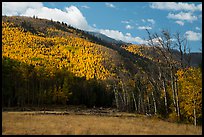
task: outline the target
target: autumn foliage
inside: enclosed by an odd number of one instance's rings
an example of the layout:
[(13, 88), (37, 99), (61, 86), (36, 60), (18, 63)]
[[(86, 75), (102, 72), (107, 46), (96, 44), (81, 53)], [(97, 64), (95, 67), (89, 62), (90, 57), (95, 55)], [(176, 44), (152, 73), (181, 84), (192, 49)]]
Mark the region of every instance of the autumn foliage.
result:
[[(3, 98), (2, 103), (5, 107), (17, 106), (19, 107), (28, 106), (64, 105), (68, 104), (77, 105), (85, 105), (89, 107), (97, 106), (110, 107), (115, 107), (121, 111), (126, 111), (149, 115), (156, 115), (161, 117), (179, 120), (188, 122), (201, 123), (202, 113), (201, 114), (202, 102), (202, 73), (200, 69), (191, 67), (186, 69), (179, 66), (179, 61), (172, 58), (169, 60), (164, 59), (156, 49), (153, 54), (152, 48), (138, 45), (124, 45), (120, 47), (115, 45), (101, 44), (83, 32), (61, 23), (45, 20), (27, 18), (35, 23), (32, 24), (28, 21), (22, 21), (17, 17), (4, 17), (4, 21), (2, 21), (2, 91)], [(40, 27), (35, 25), (43, 22), (48, 24)], [(13, 21), (8, 21), (5, 19), (13, 19)]]

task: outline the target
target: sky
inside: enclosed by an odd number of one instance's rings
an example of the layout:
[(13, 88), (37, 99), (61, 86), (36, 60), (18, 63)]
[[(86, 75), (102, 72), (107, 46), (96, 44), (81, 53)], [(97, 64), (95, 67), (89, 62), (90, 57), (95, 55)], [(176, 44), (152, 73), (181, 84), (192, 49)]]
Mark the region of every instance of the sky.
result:
[(99, 32), (108, 36), (115, 39), (136, 44), (147, 44), (148, 34), (145, 29), (147, 29), (152, 33), (160, 33), (162, 29), (169, 30), (172, 35), (178, 32), (184, 37), (188, 38), (188, 45), (192, 52), (202, 52), (202, 2), (2, 2), (2, 15), (13, 16), (29, 16), (33, 17), (33, 14), (39, 18), (44, 18), (67, 23), (68, 24), (79, 29), (90, 31)]

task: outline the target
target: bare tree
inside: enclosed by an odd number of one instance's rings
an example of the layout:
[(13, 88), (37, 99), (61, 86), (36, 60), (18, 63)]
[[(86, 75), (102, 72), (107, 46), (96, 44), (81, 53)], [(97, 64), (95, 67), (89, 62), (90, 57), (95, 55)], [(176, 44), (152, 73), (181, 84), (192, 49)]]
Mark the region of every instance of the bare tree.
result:
[[(164, 101), (166, 109), (166, 111), (168, 114), (167, 101), (166, 82), (165, 82), (168, 78), (171, 84), (172, 98), (175, 113), (177, 114), (178, 119), (180, 119), (180, 109), (179, 104), (178, 87), (176, 73), (179, 68), (185, 68), (187, 63), (186, 63), (187, 61), (189, 66), (190, 64), (190, 56), (186, 57), (188, 49), (188, 53), (190, 53), (190, 48), (187, 49), (187, 45), (187, 41), (186, 37), (182, 37), (180, 33), (178, 32), (174, 35), (172, 36), (168, 30), (162, 30), (160, 36), (158, 33), (152, 34), (147, 30), (148, 35), (149, 36), (148, 45), (151, 46), (154, 50), (156, 54), (156, 52), (160, 55), (160, 59), (164, 62), (159, 64), (158, 66), (159, 76), (159, 81), (161, 81), (164, 93)], [(175, 48), (179, 51), (179, 55), (174, 52)]]

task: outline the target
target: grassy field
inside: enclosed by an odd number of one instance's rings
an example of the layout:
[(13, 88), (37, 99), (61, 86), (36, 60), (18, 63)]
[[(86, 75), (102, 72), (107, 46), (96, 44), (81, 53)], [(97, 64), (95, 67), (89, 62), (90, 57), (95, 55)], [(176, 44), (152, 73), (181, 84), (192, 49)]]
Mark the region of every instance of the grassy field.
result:
[(85, 135), (96, 134), (104, 135), (111, 134), (125, 134), (132, 135), (130, 134), (139, 135), (150, 135), (167, 134), (176, 135), (174, 134), (184, 135), (188, 134), (195, 135), (202, 135), (202, 127), (196, 127), (192, 125), (184, 124), (179, 124), (166, 122), (155, 118), (137, 117), (125, 117), (127, 116), (121, 117), (106, 116), (94, 115), (84, 115), (68, 114), (64, 115), (58, 114), (46, 114), (34, 112), (2, 112), (2, 135), (13, 134), (17, 134), (48, 135), (52, 134), (57, 135), (64, 135), (69, 134), (76, 135), (81, 134)]

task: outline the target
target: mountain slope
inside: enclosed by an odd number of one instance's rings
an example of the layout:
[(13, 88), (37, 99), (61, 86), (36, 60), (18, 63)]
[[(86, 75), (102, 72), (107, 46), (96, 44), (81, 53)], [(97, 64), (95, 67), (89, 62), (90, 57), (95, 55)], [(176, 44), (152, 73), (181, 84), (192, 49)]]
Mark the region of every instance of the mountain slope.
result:
[[(42, 19), (38, 19), (27, 17), (2, 17), (2, 60), (3, 68), (5, 83), (3, 83), (3, 87), (4, 91), (8, 91), (9, 96), (5, 95), (5, 100), (13, 100), (9, 103), (5, 101), (7, 105), (24, 104), (35, 104), (35, 100), (42, 103), (47, 103), (58, 102), (65, 103), (69, 96), (68, 92), (71, 92), (73, 97), (70, 99), (70, 103), (76, 104), (79, 103), (90, 105), (97, 104), (99, 105), (112, 103), (112, 88), (118, 87), (117, 83), (126, 79), (133, 79), (134, 77), (135, 68), (139, 68), (127, 57), (131, 56), (134, 57), (126, 51), (115, 45), (115, 51), (107, 45), (102, 45), (96, 44), (98, 41), (91, 42), (95, 39), (79, 30), (65, 25), (64, 26), (60, 23)], [(36, 90), (40, 93), (38, 93), (28, 100), (22, 95), (24, 94), (28, 96)], [(15, 93), (19, 95), (17, 98), (10, 98), (11, 94)], [(104, 97), (97, 99), (95, 94), (103, 95)], [(18, 83), (7, 83), (11, 80), (20, 82)], [(13, 73), (17, 76), (13, 78), (9, 75)], [(19, 88), (19, 83), (23, 84), (21, 88)], [(78, 90), (76, 85), (81, 85)], [(22, 98), (22, 102), (18, 102), (20, 98)], [(38, 98), (39, 94), (44, 96)], [(57, 95), (61, 100), (55, 98)], [(99, 84), (92, 86), (96, 82)], [(12, 86), (14, 90), (8, 88)], [(22, 94), (22, 89), (26, 92)], [(109, 89), (111, 93), (106, 93)], [(49, 98), (53, 98), (51, 102), (50, 102)], [(80, 99), (85, 96), (86, 99)], [(89, 102), (86, 100), (92, 98)], [(69, 85), (66, 84), (68, 79)], [(99, 91), (103, 89), (105, 92)], [(124, 57), (123, 52), (124, 52), (126, 57)], [(112, 83), (116, 83), (113, 86)], [(33, 82), (34, 79), (35, 85)]]
[(121, 45), (125, 45), (129, 44), (120, 40), (116, 40), (105, 35), (97, 32), (87, 32), (90, 34), (102, 40), (103, 41), (107, 42), (108, 43), (117, 44), (118, 46)]
[[(156, 64), (149, 59), (138, 54), (133, 54), (120, 46), (102, 41), (98, 41), (95, 37), (88, 35), (82, 31), (60, 23), (47, 20), (27, 17), (2, 17), (2, 59), (4, 79), (3, 86), (4, 105), (9, 106), (14, 106), (18, 104), (23, 105), (28, 104), (26, 105), (61, 104), (66, 104), (68, 100), (70, 104), (84, 104), (88, 106), (119, 106), (118, 101), (122, 103), (123, 99), (118, 97), (124, 94), (130, 94), (126, 91), (133, 91), (137, 80), (140, 75), (147, 76), (144, 71), (150, 71)], [(120, 108), (120, 109), (131, 109), (128, 105)], [(114, 98), (120, 98), (117, 102), (114, 102)], [(8, 81), (16, 81), (11, 83)]]
[[(39, 19), (28, 17), (16, 17), (12, 16), (14, 17), (2, 17), (2, 21), (5, 22), (10, 22), (14, 23), (14, 26), (21, 27), (23, 28), (23, 31), (27, 32), (31, 32), (35, 37), (39, 36), (38, 38), (44, 39), (45, 40), (48, 36), (48, 43), (44, 42), (40, 42), (46, 46), (44, 47), (50, 47), (50, 45), (54, 45), (57, 43), (53, 43), (51, 39), (53, 36), (56, 40), (63, 41), (62, 44), (64, 46), (67, 40), (65, 39), (68, 38), (77, 39), (72, 43), (78, 43), (77, 45), (81, 46), (84, 44), (83, 42), (87, 43), (87, 45), (93, 45), (93, 43), (97, 43), (93, 46), (99, 44), (97, 47), (103, 48), (99, 50), (102, 51), (110, 51), (109, 55), (101, 54), (100, 55), (110, 60), (113, 58), (120, 61), (111, 61), (117, 64), (119, 62), (122, 64), (127, 68), (132, 69), (132, 68), (128, 66), (133, 66), (134, 60), (138, 59), (142, 61), (144, 57), (136, 56), (130, 53), (124, 49), (120, 47), (121, 46), (114, 43), (108, 42), (107, 42), (96, 37), (88, 34), (85, 32), (66, 25), (58, 22), (54, 22), (49, 20), (43, 19)], [(103, 64), (107, 67), (114, 68), (109, 64), (107, 63)], [(95, 52), (91, 51), (92, 53), (97, 54), (98, 54), (96, 50)], [(82, 41), (82, 43), (76, 42), (77, 41)], [(116, 65), (117, 67), (122, 66), (122, 65)], [(111, 41), (115, 41), (113, 40), (111, 39)], [(60, 38), (63, 37), (65, 38)], [(35, 40), (38, 41), (40, 40)]]

